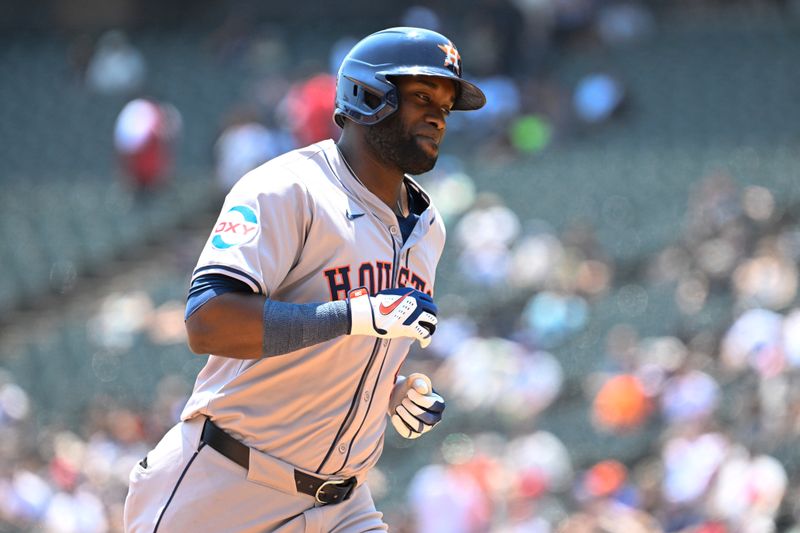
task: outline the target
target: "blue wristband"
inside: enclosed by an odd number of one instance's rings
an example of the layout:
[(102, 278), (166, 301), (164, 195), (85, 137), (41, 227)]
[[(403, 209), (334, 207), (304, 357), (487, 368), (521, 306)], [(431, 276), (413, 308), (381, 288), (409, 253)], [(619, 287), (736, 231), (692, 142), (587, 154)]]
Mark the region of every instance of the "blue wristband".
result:
[(347, 301), (338, 301), (322, 303), (299, 304), (275, 301), (267, 299), (264, 305), (263, 317), (264, 331), (262, 352), (264, 356), (280, 355), (318, 344), (342, 335), (348, 334), (350, 330), (350, 319)]

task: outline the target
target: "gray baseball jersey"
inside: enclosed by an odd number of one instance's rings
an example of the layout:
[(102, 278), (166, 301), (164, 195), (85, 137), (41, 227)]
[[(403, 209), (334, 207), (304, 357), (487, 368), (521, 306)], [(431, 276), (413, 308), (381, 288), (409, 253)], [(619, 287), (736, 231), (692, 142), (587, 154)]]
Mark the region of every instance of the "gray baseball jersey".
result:
[[(446, 239), (443, 222), (427, 195), (413, 179), (406, 178), (407, 186), (417, 191), (429, 204), (404, 244), (395, 213), (355, 178), (332, 140), (327, 140), (283, 155), (250, 172), (235, 185), (225, 200), (222, 212), (201, 255), (193, 277), (210, 273), (224, 274), (248, 284), (253, 292), (275, 300), (298, 303), (320, 302), (346, 298), (349, 289), (365, 285), (373, 294), (385, 288), (409, 286), (432, 295), (436, 267)], [(409, 350), (412, 339), (381, 340), (373, 337), (347, 335), (287, 354), (255, 360), (240, 360), (212, 355), (200, 373), (181, 418), (186, 420), (202, 414), (212, 417), (218, 425), (248, 445), (304, 469), (324, 474), (361, 475), (378, 461), (382, 448), (388, 402), (394, 379)]]

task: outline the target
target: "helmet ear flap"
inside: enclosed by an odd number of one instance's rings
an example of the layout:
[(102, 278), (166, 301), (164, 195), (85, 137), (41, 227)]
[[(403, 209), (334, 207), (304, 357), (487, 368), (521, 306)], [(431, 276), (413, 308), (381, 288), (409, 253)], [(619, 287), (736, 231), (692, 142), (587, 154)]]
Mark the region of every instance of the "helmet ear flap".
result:
[(386, 87), (386, 92), (381, 94), (377, 87), (372, 87), (352, 77), (344, 76), (337, 81), (337, 108), (333, 118), (340, 127), (343, 127), (345, 117), (364, 125), (370, 125), (378, 122), (393, 112), (397, 109), (397, 96), (395, 86), (389, 82), (376, 78), (375, 83), (379, 83)]

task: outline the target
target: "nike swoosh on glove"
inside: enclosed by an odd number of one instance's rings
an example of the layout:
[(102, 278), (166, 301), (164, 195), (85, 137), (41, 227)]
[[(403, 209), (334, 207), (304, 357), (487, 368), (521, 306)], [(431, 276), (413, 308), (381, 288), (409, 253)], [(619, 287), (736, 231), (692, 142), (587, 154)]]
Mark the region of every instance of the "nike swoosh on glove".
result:
[(349, 291), (348, 300), (351, 322), (350, 335), (367, 335), (382, 338), (390, 338), (406, 337), (418, 340), (423, 348), (427, 347), (436, 328), (438, 308), (429, 295), (412, 288), (402, 288), (388, 289), (378, 292), (375, 296), (371, 296), (365, 286)]

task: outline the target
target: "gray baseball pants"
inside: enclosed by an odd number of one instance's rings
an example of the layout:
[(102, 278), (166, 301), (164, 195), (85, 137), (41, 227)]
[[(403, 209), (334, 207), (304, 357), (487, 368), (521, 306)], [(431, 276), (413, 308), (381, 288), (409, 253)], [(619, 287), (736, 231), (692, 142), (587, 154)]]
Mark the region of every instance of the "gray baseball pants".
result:
[(248, 471), (200, 441), (204, 418), (198, 417), (175, 425), (147, 456), (146, 465), (137, 464), (131, 472), (129, 488), (124, 511), (124, 528), (127, 533), (222, 533), (359, 533), (389, 530), (376, 509), (368, 487), (363, 483), (357, 486), (348, 500), (333, 505), (318, 505), (313, 497), (296, 491), (289, 472), (275, 466), (274, 460), (260, 459), (261, 453), (251, 451)]

